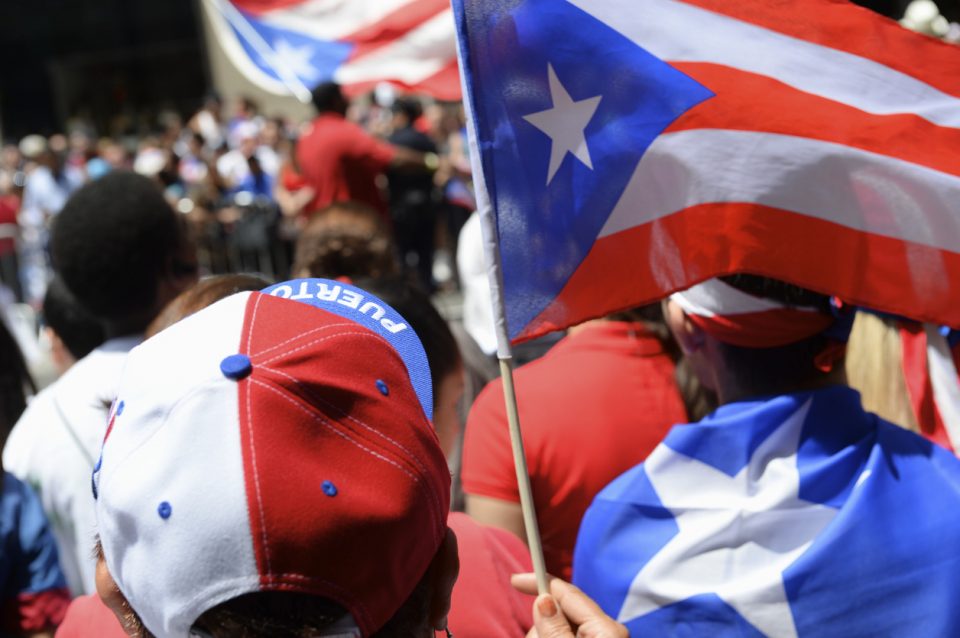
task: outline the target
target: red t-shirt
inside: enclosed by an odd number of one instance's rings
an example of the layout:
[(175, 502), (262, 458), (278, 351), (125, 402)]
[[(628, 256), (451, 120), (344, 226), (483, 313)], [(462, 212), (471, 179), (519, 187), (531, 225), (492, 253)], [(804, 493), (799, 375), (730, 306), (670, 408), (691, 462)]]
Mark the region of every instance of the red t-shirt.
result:
[[(10, 225), (11, 228), (17, 224), (17, 216), (20, 206), (20, 199), (13, 195), (4, 195), (0, 197), (0, 225)], [(0, 255), (5, 255), (15, 250), (15, 240), (11, 237), (0, 237)]]
[(518, 593), (510, 584), (510, 576), (515, 573), (532, 572), (532, 563), (526, 546), (514, 535), (501, 529), (480, 525), (463, 513), (450, 513), (447, 524), (457, 536), (460, 571), (453, 592), (450, 612), (448, 616), (448, 627), (457, 638), (515, 638), (525, 636), (532, 626), (532, 607), (535, 597)]
[(301, 137), (297, 145), (296, 154), (300, 172), (306, 184), (314, 188), (316, 195), (306, 209), (310, 212), (335, 202), (346, 201), (355, 201), (369, 204), (382, 213), (386, 211), (386, 206), (376, 182), (377, 177), (384, 172), (394, 158), (396, 151), (392, 146), (375, 138), (356, 124), (338, 114), (324, 113), (313, 120), (310, 130)]
[(116, 617), (95, 593), (94, 594), (75, 598), (67, 610), (66, 616), (56, 633), (56, 638), (89, 638), (93, 636), (100, 638), (127, 638), (127, 634), (122, 628)]
[[(561, 340), (542, 358), (516, 370), (515, 379), (522, 433), (548, 571), (569, 581), (576, 538), (582, 516), (596, 494), (617, 476), (644, 460), (674, 424), (688, 421), (674, 379), (674, 365), (659, 341), (639, 324), (620, 322), (596, 322)], [(462, 463), (462, 482), (465, 493), (519, 503), (501, 381), (496, 379), (481, 392), (468, 415)]]

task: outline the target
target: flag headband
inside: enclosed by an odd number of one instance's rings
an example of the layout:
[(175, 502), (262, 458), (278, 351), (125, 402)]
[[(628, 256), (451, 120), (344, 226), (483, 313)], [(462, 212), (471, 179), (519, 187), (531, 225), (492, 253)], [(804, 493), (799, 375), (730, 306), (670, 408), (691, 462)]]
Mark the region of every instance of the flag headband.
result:
[(837, 317), (827, 314), (816, 308), (803, 306), (789, 306), (770, 299), (757, 297), (744, 292), (718, 279), (710, 279), (684, 291), (672, 294), (670, 299), (679, 305), (696, 325), (712, 336), (725, 343), (736, 346), (752, 348), (769, 348), (787, 345), (827, 331), (836, 323)]

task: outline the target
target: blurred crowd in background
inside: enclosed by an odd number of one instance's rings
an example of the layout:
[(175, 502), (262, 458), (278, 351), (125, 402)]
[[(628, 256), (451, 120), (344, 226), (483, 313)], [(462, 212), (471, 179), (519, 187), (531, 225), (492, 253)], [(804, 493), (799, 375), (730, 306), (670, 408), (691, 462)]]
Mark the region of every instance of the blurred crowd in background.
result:
[[(301, 229), (315, 211), (310, 209), (313, 192), (300, 176), (294, 153), (295, 143), (309, 122), (296, 122), (262, 112), (254, 101), (241, 95), (227, 101), (210, 93), (196, 112), (186, 117), (173, 112), (160, 113), (148, 130), (138, 135), (104, 137), (79, 121), (68, 132), (49, 136), (31, 135), (3, 146), (0, 163), (0, 278), (18, 300), (39, 308), (51, 270), (46, 247), (50, 222), (73, 191), (113, 170), (131, 170), (156, 180), (163, 188), (168, 201), (188, 220), (199, 246), (200, 268), (207, 274), (256, 270), (270, 276), (286, 276), (292, 263), (292, 247)], [(421, 175), (391, 174), (377, 183), (391, 212), (383, 221), (398, 231), (415, 214), (419, 229), (426, 229), (427, 241), (408, 241), (401, 247), (403, 263), (427, 290), (457, 287), (454, 258), (457, 234), (473, 208), (464, 135), (462, 105), (397, 96), (389, 87), (351, 101), (348, 117), (374, 135), (399, 145), (412, 144), (439, 156), (436, 168)]]

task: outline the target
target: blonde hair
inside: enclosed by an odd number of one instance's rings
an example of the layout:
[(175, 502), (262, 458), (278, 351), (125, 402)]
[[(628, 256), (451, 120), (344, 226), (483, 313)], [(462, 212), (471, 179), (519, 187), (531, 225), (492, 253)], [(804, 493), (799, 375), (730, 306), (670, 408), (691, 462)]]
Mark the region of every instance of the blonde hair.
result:
[(847, 347), (846, 372), (849, 385), (861, 393), (864, 408), (886, 420), (915, 432), (920, 430), (911, 404), (903, 370), (902, 345), (896, 320), (886, 319), (861, 311), (856, 317)]

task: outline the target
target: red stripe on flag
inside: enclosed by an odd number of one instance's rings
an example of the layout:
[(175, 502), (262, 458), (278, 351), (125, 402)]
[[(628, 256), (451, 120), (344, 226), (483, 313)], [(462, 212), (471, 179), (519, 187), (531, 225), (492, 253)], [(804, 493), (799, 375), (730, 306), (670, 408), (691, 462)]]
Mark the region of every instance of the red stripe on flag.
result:
[(896, 158), (960, 176), (960, 129), (941, 127), (913, 114), (875, 115), (841, 103), (804, 92), (770, 78), (715, 63), (671, 63), (676, 68), (715, 92), (716, 96), (699, 104), (676, 120), (665, 132), (694, 129), (727, 129), (785, 134), (837, 143)]
[(417, 84), (417, 90), (432, 96), (437, 99), (443, 101), (459, 101), (462, 97), (462, 92), (458, 65), (455, 59), (435, 74), (425, 79)]
[(895, 22), (850, 2), (833, 0), (804, 0), (800, 2), (784, 2), (780, 0), (756, 0), (749, 2), (725, 0), (679, 0), (685, 3), (790, 36), (867, 58), (915, 78), (949, 94), (960, 97), (960, 67), (957, 63), (958, 52), (955, 46), (907, 30)]
[(369, 91), (383, 81), (387, 81), (391, 84), (412, 93), (421, 93), (442, 101), (459, 101), (462, 97), (462, 93), (458, 68), (456, 60), (452, 60), (435, 74), (424, 79), (414, 84), (405, 83), (392, 78), (353, 83), (343, 86), (344, 93), (350, 97), (360, 96)]
[(303, 0), (228, 0), (235, 6), (241, 10), (255, 15), (259, 15), (273, 11), (301, 4), (305, 1)]
[[(928, 315), (914, 318), (960, 326), (960, 307), (952, 303), (959, 293), (952, 289), (947, 273), (960, 271), (960, 255), (883, 236), (867, 234), (818, 219), (755, 204), (721, 203), (696, 206), (658, 220), (599, 239), (556, 299), (517, 338), (524, 340), (618, 310), (656, 301), (674, 291), (715, 276), (737, 272), (747, 272), (780, 279), (828, 294), (835, 294), (850, 303), (875, 307), (906, 316), (914, 316), (918, 308), (926, 308)], [(771, 237), (791, 239), (773, 243)]]
[(391, 43), (440, 13), (450, 8), (449, 2), (445, 0), (417, 0), (401, 7), (388, 14), (378, 21), (340, 39), (356, 45), (349, 59), (357, 59), (383, 46)]
[(919, 431), (924, 437), (952, 451), (952, 445), (937, 406), (928, 365), (928, 342), (925, 331), (922, 325), (910, 322), (899, 322), (899, 331), (901, 339), (902, 359), (902, 371), (906, 385), (909, 400), (919, 427)]

